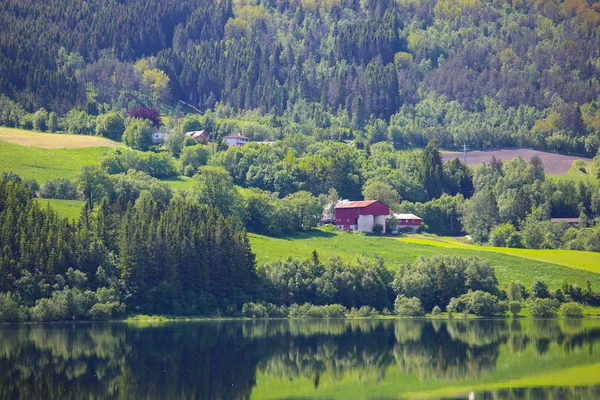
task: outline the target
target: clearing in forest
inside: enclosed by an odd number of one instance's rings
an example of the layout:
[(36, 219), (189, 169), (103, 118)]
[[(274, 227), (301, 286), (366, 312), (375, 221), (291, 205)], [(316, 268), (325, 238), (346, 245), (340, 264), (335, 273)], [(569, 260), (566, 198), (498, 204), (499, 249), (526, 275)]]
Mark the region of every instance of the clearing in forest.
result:
[[(497, 150), (467, 152), (467, 164), (470, 166), (476, 166), (485, 162), (489, 163), (493, 156), (504, 162), (509, 161), (520, 156), (527, 161), (536, 155), (540, 157), (544, 165), (546, 174), (566, 174), (571, 167), (574, 161), (578, 160), (582, 160), (588, 163), (592, 161), (591, 159), (582, 157), (570, 156), (527, 149), (499, 149)], [(444, 162), (456, 157), (463, 159), (463, 153), (459, 152), (442, 153), (442, 158)]]

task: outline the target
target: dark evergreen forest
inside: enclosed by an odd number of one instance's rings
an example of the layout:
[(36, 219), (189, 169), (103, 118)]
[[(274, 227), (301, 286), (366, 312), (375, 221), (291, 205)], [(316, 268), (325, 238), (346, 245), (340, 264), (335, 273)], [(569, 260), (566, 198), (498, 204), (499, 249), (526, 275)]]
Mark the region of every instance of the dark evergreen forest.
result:
[(524, 146), (594, 155), (598, 149), (600, 122), (598, 99), (600, 4), (588, 0), (521, 0), (506, 1), (489, 0), (340, 0), (318, 1), (241, 0), (125, 1), (88, 1), (82, 6), (79, 2), (50, 0), (44, 2), (8, 0), (0, 3), (0, 92), (22, 105), (30, 113), (42, 107), (62, 115), (74, 107), (97, 113), (97, 104), (119, 109), (146, 103), (175, 103), (180, 99), (202, 110), (212, 109), (221, 102), (239, 111), (250, 110), (281, 115), (293, 109), (296, 120), (309, 113), (320, 128), (329, 128), (333, 116), (352, 129), (362, 129), (380, 117), (393, 127), (406, 145), (422, 146), (435, 136), (443, 147), (455, 147), (466, 141), (473, 147), (500, 146)]

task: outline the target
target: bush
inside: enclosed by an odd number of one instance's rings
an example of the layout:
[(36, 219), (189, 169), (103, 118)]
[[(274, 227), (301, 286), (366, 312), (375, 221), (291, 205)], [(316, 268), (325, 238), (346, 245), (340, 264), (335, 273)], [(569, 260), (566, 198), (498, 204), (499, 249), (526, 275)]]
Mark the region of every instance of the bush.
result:
[(375, 224), (373, 228), (373, 233), (378, 234), (382, 233), (383, 231), (383, 226), (380, 224)]
[(449, 313), (457, 313), (468, 312), (468, 303), (467, 299), (464, 295), (457, 298), (454, 297), (450, 299), (450, 301), (447, 306), (446, 309)]
[(130, 170), (134, 170), (143, 172), (155, 178), (160, 179), (174, 177), (179, 175), (174, 161), (167, 153), (144, 153), (136, 151), (124, 150), (118, 149), (106, 157), (101, 161), (101, 166), (103, 170), (112, 175), (125, 173)]
[(507, 310), (507, 306), (505, 302), (500, 301), (497, 296), (491, 294), (480, 290), (462, 295), (458, 298), (452, 298), (447, 307), (447, 311), (451, 313), (472, 313), (478, 316), (485, 316), (504, 315)]
[(552, 318), (557, 316), (557, 311), (559, 307), (558, 302), (555, 300), (544, 298), (538, 298), (530, 302), (529, 309), (532, 316), (538, 318)]
[(349, 311), (341, 305), (336, 304), (321, 306), (316, 306), (309, 303), (306, 303), (302, 305), (292, 304), (289, 308), (289, 317), (296, 318), (344, 318)]
[(481, 291), (479, 290), (472, 293), (469, 305), (469, 311), (478, 316), (486, 316), (503, 315), (506, 313), (507, 307), (505, 303), (500, 301), (497, 297), (487, 292)]
[(436, 305), (432, 310), (431, 314), (435, 317), (435, 316), (439, 316), (441, 313), (441, 311), (440, 307)]
[(249, 318), (267, 318), (269, 317), (267, 309), (264, 305), (257, 303), (249, 302), (243, 304), (242, 311), (243, 316)]
[(409, 316), (414, 317), (421, 316), (425, 315), (420, 299), (416, 297), (408, 298), (402, 295), (398, 295), (394, 303), (394, 308), (396, 313), (401, 316)]
[(377, 315), (377, 310), (369, 306), (363, 306), (358, 309), (354, 307), (352, 307), (352, 308), (348, 314), (348, 317), (355, 318), (365, 318), (372, 317)]
[(111, 318), (119, 314), (122, 314), (125, 310), (125, 305), (119, 302), (110, 302), (108, 303), (98, 303), (92, 306), (89, 313), (90, 318), (94, 320), (106, 320)]
[(517, 301), (510, 301), (508, 306), (511, 313), (513, 317), (517, 317), (519, 314), (522, 308), (521, 302)]
[(583, 316), (583, 308), (577, 303), (573, 302), (569, 302), (561, 305), (560, 309), (560, 313), (565, 317), (570, 318), (582, 318)]

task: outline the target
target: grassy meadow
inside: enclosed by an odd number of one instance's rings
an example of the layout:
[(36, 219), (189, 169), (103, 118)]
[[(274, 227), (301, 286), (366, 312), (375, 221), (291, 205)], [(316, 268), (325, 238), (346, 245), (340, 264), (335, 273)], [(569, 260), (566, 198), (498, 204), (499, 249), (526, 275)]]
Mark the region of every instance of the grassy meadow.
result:
[(540, 250), (513, 248), (482, 246), (478, 246), (460, 243), (460, 242), (424, 237), (407, 237), (396, 239), (406, 243), (420, 244), (446, 248), (465, 248), (506, 254), (512, 256), (525, 258), (589, 271), (600, 274), (600, 253), (583, 251), (567, 250)]
[(35, 200), (43, 207), (49, 206), (61, 216), (69, 218), (69, 220), (78, 220), (81, 214), (81, 211), (85, 203), (84, 201), (78, 200), (71, 200), (49, 199), (43, 199), (39, 198)]
[(34, 178), (41, 184), (50, 179), (59, 178), (66, 178), (74, 180), (82, 165), (93, 163), (98, 163), (99, 158), (108, 151), (111, 147), (95, 147), (64, 149), (45, 149), (34, 147), (28, 147), (6, 142), (0, 142), (0, 172), (8, 171), (12, 171), (18, 174), (23, 178)]
[(397, 238), (359, 235), (340, 232), (326, 232), (321, 229), (285, 238), (272, 238), (260, 235), (250, 234), (250, 242), (259, 264), (290, 256), (309, 258), (313, 250), (317, 250), (322, 260), (337, 255), (350, 260), (359, 256), (373, 257), (378, 255), (384, 259), (388, 268), (397, 269), (404, 263), (413, 261), (420, 256), (428, 257), (446, 255), (450, 256), (477, 257), (486, 260), (495, 267), (500, 287), (507, 287), (512, 280), (519, 280), (529, 287), (535, 278), (543, 279), (553, 289), (559, 288), (564, 279), (584, 287), (588, 279), (595, 288), (600, 288), (600, 268), (594, 268), (585, 257), (596, 257), (596, 253), (574, 252), (571, 262), (566, 265), (560, 265), (545, 254), (546, 250), (527, 250), (528, 257), (486, 250), (480, 247), (440, 242), (443, 244), (431, 243), (413, 242)]

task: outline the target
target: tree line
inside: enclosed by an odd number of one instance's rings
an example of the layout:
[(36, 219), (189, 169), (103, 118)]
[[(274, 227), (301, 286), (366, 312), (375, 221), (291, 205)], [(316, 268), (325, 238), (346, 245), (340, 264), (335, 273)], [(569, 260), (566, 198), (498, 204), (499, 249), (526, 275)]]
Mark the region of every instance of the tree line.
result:
[(32, 198), (32, 193), (13, 176), (0, 178), (0, 230), (3, 244), (0, 267), (3, 319), (18, 320), (29, 318), (36, 320), (57, 320), (91, 318), (109, 318), (127, 310), (149, 312), (200, 314), (241, 304), (253, 295), (256, 283), (255, 263), (245, 231), (234, 219), (222, 216), (216, 209), (177, 196), (164, 204), (156, 201), (148, 190), (143, 191), (133, 205), (104, 198), (95, 213), (86, 205), (78, 222), (73, 222), (59, 216), (50, 208), (41, 208)]

